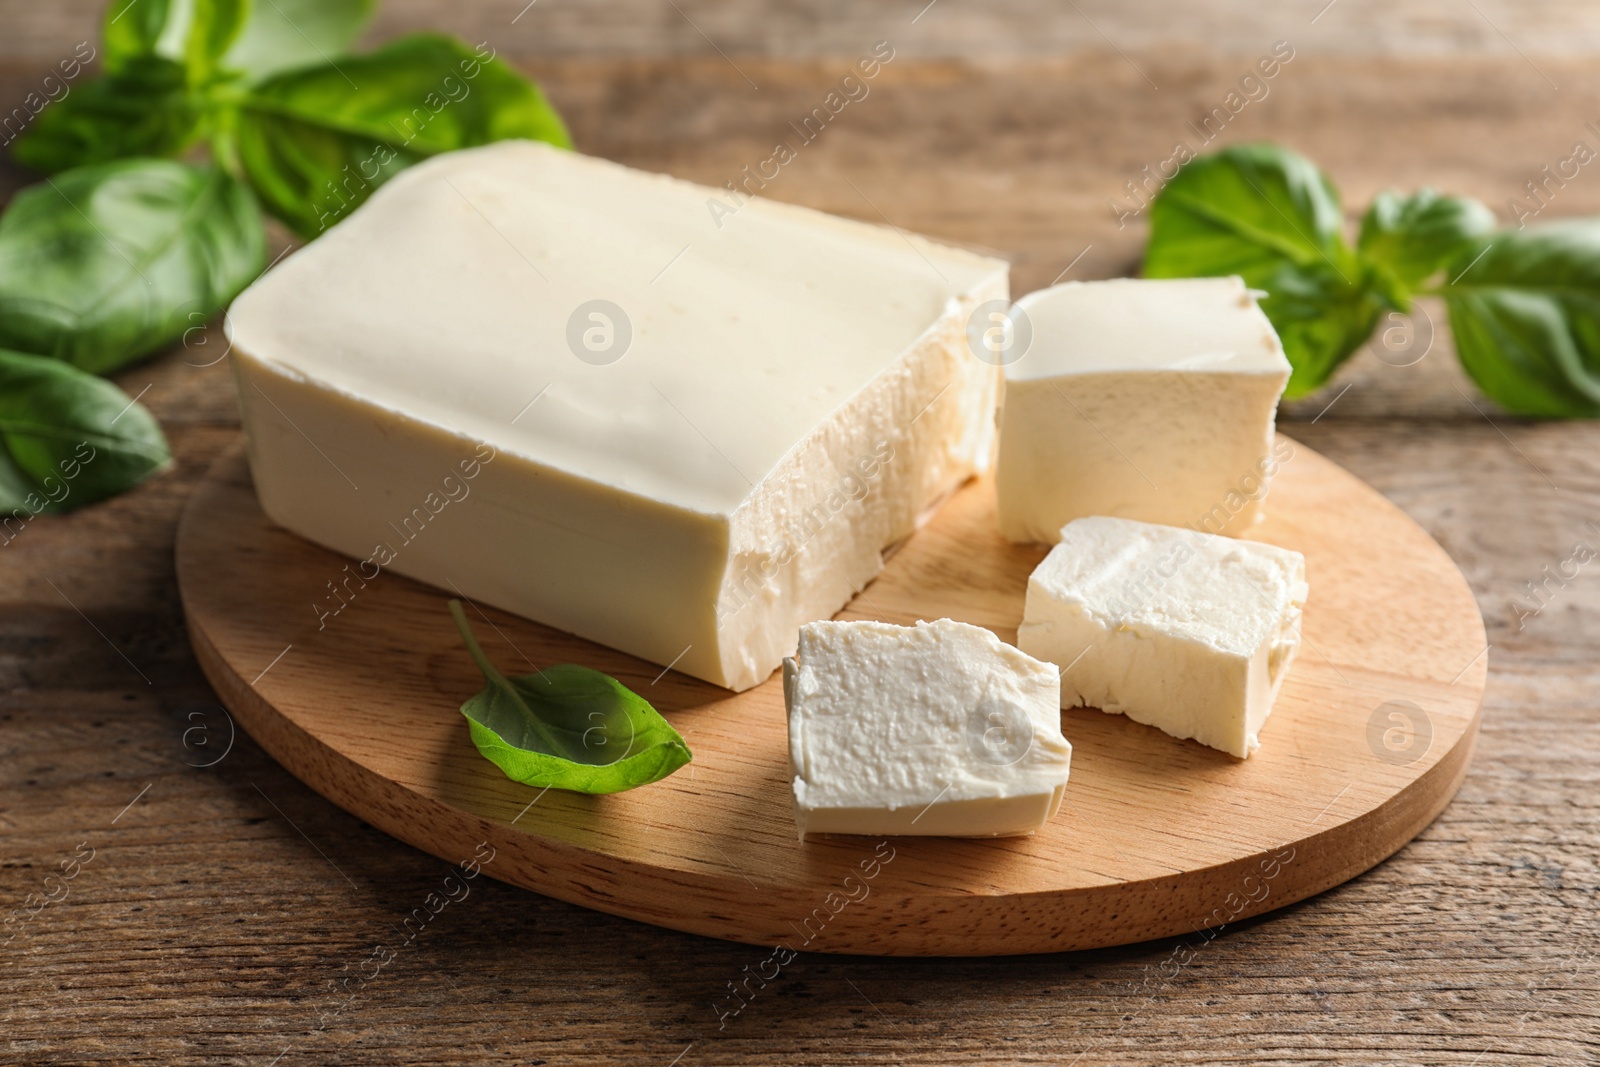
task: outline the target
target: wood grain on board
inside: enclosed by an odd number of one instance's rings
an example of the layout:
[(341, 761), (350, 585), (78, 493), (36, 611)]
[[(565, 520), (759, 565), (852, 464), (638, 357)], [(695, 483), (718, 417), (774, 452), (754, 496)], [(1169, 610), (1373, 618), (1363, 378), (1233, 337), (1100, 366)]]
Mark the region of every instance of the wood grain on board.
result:
[[(1599, 1059), (1600, 703), (1600, 587), (1587, 569), (1521, 623), (1511, 604), (1600, 524), (1600, 426), (1519, 422), (1496, 413), (1461, 376), (1446, 345), (1406, 368), (1362, 354), (1284, 429), (1383, 492), (1437, 539), (1467, 576), (1493, 642), (1478, 753), (1455, 801), (1415, 841), (1365, 875), (1299, 905), (1204, 936), (1026, 959), (875, 959), (804, 953), (731, 1019), (727, 984), (760, 967), (767, 951), (620, 920), (483, 878), (411, 943), (395, 931), (449, 870), (314, 794), (240, 732), (212, 767), (230, 732), (191, 653), (176, 592), (172, 545), (179, 512), (213, 460), (239, 439), (226, 363), (211, 349), (171, 352), (118, 377), (163, 420), (177, 465), (127, 497), (35, 524), (0, 553), (0, 918), (85, 841), (97, 859), (0, 951), (0, 1062), (507, 1064), (927, 1063), (1567, 1065)], [(1042, 60), (892, 63), (872, 98), (808, 150), (773, 195), (876, 219), (846, 175), (899, 226), (998, 248), (1014, 259), (1017, 292), (1046, 283), (1089, 245), (1072, 278), (1130, 271), (1143, 231), (1116, 229), (1102, 202), (1238, 78), (1250, 41), (1214, 53), (1187, 15), (1275, 5), (1162, 5), (1179, 48), (1129, 54), (1161, 87), (1153, 91), (1111, 50)], [(1581, 4), (1363, 5), (1341, 0), (1316, 26), (1353, 10), (1338, 56), (1308, 48), (1227, 136), (1284, 139), (1326, 166), (1355, 216), (1374, 190), (1428, 184), (1481, 197), (1497, 210), (1600, 113), (1599, 11)], [(529, 60), (588, 151), (719, 183), (844, 71), (834, 59), (786, 60), (805, 40), (774, 31), (765, 62), (734, 57), (762, 88), (755, 94), (713, 53), (659, 58), (641, 29), (636, 59), (588, 58), (605, 44), (553, 38), (531, 13), (516, 24)], [(0, 101), (18, 101), (89, 27), (96, 5), (0, 3)], [(406, 2), (394, 30), (516, 15), (512, 5)], [(1549, 216), (1600, 213), (1600, 180), (1588, 173), (1561, 190)], [(357, 981), (376, 947), (396, 953), (374, 980)], [(1109, 6), (1078, 4), (1101, 27)], [(33, 179), (5, 168), (5, 191)], [(1477, 7), (1507, 33), (1484, 30)]]

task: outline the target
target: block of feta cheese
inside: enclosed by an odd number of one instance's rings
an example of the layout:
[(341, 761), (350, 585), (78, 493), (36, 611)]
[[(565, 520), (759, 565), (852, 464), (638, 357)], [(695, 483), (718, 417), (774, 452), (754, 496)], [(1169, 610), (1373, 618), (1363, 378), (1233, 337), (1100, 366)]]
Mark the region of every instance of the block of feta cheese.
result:
[[(226, 320), (255, 488), (267, 517), (297, 534), (358, 559), (366, 579), (390, 569), (735, 690), (759, 684), (794, 650), (799, 624), (831, 615), (882, 568), (880, 550), (908, 534), (929, 506), (991, 461), (1000, 368), (971, 354), (964, 333), (972, 306), (1008, 295), (1007, 264), (894, 231), (756, 197), (731, 210), (728, 193), (530, 142), (512, 141), (441, 156), (400, 173), (339, 224), (267, 273), (235, 301)], [(315, 607), (326, 591), (307, 589), (308, 619)]]
[(1303, 555), (1280, 547), (1113, 517), (1089, 517), (1065, 525), (1058, 542), (1030, 577), (1018, 645), (1024, 652), (1062, 667), (1062, 707), (1095, 706), (1244, 758), (1259, 748), (1259, 735), (1300, 641), (1299, 618), (1308, 593)]
[(999, 522), (1008, 540), (1053, 543), (1065, 523), (1087, 515), (1110, 515), (1232, 534), (1258, 521), (1276, 459), (1273, 448), (1276, 405), (1292, 370), (1273, 328), (1240, 278), (1227, 277), (1171, 280), (1126, 279), (1063, 284), (1029, 294), (1016, 303), (1032, 330), (1026, 351), (1006, 366), (997, 480)]
[(801, 626), (797, 655), (783, 664), (794, 802), (800, 837), (820, 833), (887, 835), (1008, 836), (1037, 831), (1059, 808), (1069, 772), (1071, 747), (1060, 731), (1059, 670), (1017, 650), (983, 627), (942, 619), (905, 627), (876, 621), (818, 622)]

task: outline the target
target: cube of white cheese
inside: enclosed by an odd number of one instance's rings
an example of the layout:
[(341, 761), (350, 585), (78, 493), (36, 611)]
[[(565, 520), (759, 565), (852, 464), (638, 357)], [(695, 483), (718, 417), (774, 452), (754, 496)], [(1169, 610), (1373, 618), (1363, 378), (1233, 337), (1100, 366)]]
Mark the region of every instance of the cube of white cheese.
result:
[(1299, 618), (1308, 593), (1302, 554), (1274, 546), (1112, 517), (1090, 517), (1071, 522), (1029, 581), (1018, 645), (1024, 652), (1062, 667), (1061, 691), (1063, 707), (1094, 706), (1244, 758), (1259, 747), (1258, 737), (1300, 641)]
[(1058, 670), (1015, 649), (981, 627), (943, 619), (907, 627), (872, 621), (811, 623), (801, 628), (797, 656), (783, 664), (795, 809), (801, 839), (816, 833), (892, 835), (1003, 836), (1034, 832), (1058, 810), (1069, 774), (1071, 747), (1061, 732)]
[[(270, 271), (234, 302), (227, 324), (255, 486), (266, 515), (291, 531), (361, 560), (364, 579), (390, 569), (736, 690), (759, 684), (793, 651), (800, 623), (830, 616), (881, 569), (881, 550), (909, 533), (926, 507), (990, 462), (1000, 370), (970, 353), (963, 329), (973, 305), (1007, 296), (1006, 263), (885, 229), (755, 197), (732, 214), (721, 191), (530, 142), (507, 142), (441, 156), (400, 173), (341, 223)], [(308, 618), (322, 618), (326, 589), (307, 588)]]
[(1029, 294), (1016, 303), (1032, 330), (1025, 352), (1006, 366), (997, 482), (1000, 529), (1009, 540), (1053, 543), (1065, 523), (1087, 515), (1110, 515), (1225, 533), (1241, 532), (1259, 519), (1269, 480), (1278, 463), (1273, 451), (1276, 405), (1291, 371), (1273, 327), (1239, 277), (1168, 280), (1127, 279), (1064, 284)]

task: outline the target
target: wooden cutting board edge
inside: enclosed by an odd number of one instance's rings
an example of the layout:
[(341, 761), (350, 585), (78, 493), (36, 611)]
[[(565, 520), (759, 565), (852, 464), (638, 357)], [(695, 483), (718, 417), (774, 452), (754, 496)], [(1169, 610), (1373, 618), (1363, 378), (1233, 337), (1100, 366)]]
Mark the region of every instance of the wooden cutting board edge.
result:
[[(824, 888), (759, 880), (730, 867), (724, 874), (699, 871), (692, 878), (613, 855), (602, 860), (589, 850), (439, 801), (364, 766), (284, 716), (233, 667), (189, 608), (185, 592), (186, 625), (201, 667), (242, 727), (276, 760), (329, 800), (409, 844), (452, 862), (467, 858), (480, 841), (496, 850), (485, 873), (565, 901), (684, 931), (753, 944), (852, 954), (899, 955), (997, 955), (1103, 947), (1189, 933), (1205, 938), (1225, 926), (1304, 900), (1366, 871), (1404, 846), (1442, 811), (1462, 783), (1474, 751), (1488, 662), (1481, 657), (1452, 688), (1477, 696), (1472, 719), (1437, 762), (1374, 809), (1282, 845), (1185, 873), (1126, 881), (1112, 894), (1098, 888), (995, 894), (949, 894), (945, 905), (894, 899), (856, 908), (828, 899)], [(237, 447), (218, 458), (180, 523), (178, 546), (180, 592), (185, 584), (184, 552), (218, 472), (242, 459)], [(862, 856), (872, 855), (872, 843), (863, 839)]]

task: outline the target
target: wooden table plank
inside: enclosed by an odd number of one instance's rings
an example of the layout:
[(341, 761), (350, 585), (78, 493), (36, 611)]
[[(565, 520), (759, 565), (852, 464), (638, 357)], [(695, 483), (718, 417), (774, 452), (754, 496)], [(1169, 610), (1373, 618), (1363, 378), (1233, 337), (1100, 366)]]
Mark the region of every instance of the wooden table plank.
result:
[[(95, 859), (0, 952), (0, 1062), (323, 1063), (738, 1063), (892, 1062), (1187, 1063), (1588, 1063), (1600, 1058), (1596, 971), (1600, 785), (1600, 588), (1587, 568), (1521, 629), (1509, 602), (1600, 524), (1600, 427), (1484, 418), (1444, 349), (1403, 370), (1360, 356), (1340, 382), (1351, 390), (1313, 423), (1327, 399), (1296, 407), (1284, 429), (1368, 480), (1415, 516), (1464, 567), (1489, 624), (1491, 675), (1479, 757), (1456, 803), (1399, 856), (1344, 887), (1206, 942), (1202, 937), (1025, 961), (798, 959), (721, 1029), (712, 1002), (765, 954), (594, 914), (482, 879), (406, 949), (394, 927), (444, 877), (444, 867), (327, 805), (241, 737), (215, 768), (190, 727), (206, 725), (215, 744), (227, 733), (184, 642), (172, 574), (172, 529), (190, 486), (237, 431), (226, 368), (211, 346), (172, 353), (120, 376), (163, 418), (178, 460), (175, 469), (130, 495), (67, 517), (37, 520), (0, 555), (0, 920), (83, 842)], [(1237, 74), (1237, 60), (1163, 52), (1136, 57), (1162, 88), (1153, 93), (1116, 54), (1053, 60), (891, 63), (870, 97), (803, 153), (772, 195), (872, 219), (851, 181), (900, 226), (999, 248), (1015, 259), (1018, 292), (1046, 282), (1088, 244), (1074, 277), (1106, 276), (1131, 267), (1143, 234), (1117, 228), (1103, 203)], [(1284, 138), (1326, 165), (1356, 203), (1383, 186), (1429, 183), (1503, 202), (1580, 135), (1599, 84), (1588, 60), (1537, 55), (1556, 92), (1515, 55), (1395, 60), (1309, 54), (1290, 64), (1259, 111), (1245, 111), (1233, 136)], [(843, 71), (837, 60), (739, 59), (760, 93), (715, 55), (668, 60), (546, 59), (534, 66), (591, 152), (718, 183), (752, 160)], [(1560, 213), (1600, 212), (1600, 183), (1586, 175), (1560, 192)], [(0, 100), (15, 98), (49, 62), (0, 65)], [(398, 952), (363, 986), (361, 964), (378, 945)]]
[[(1303, 0), (1268, 5), (1253, 0), (1215, 0), (1177, 5), (1161, 0), (1078, 0), (1070, 5), (1026, 0), (993, 0), (982, 4), (921, 0), (860, 4), (842, 0), (796, 0), (755, 5), (746, 0), (587, 0), (579, 5), (523, 0), (383, 0), (369, 36), (373, 41), (427, 29), (453, 33), (473, 41), (490, 40), (504, 52), (525, 58), (560, 56), (670, 58), (733, 56), (802, 57), (847, 56), (879, 39), (889, 39), (917, 58), (960, 56), (1009, 58), (1109, 51), (1108, 42), (1128, 54), (1182, 51), (1253, 57), (1263, 44), (1285, 37), (1323, 54), (1371, 56), (1493, 55), (1510, 62), (1525, 56), (1591, 55), (1600, 51), (1600, 21), (1585, 0), (1474, 0), (1413, 0), (1401, 6), (1386, 0)], [(105, 6), (105, 0), (0, 0), (0, 21), (9, 31), (0, 40), (0, 57), (45, 57), (82, 40)]]

